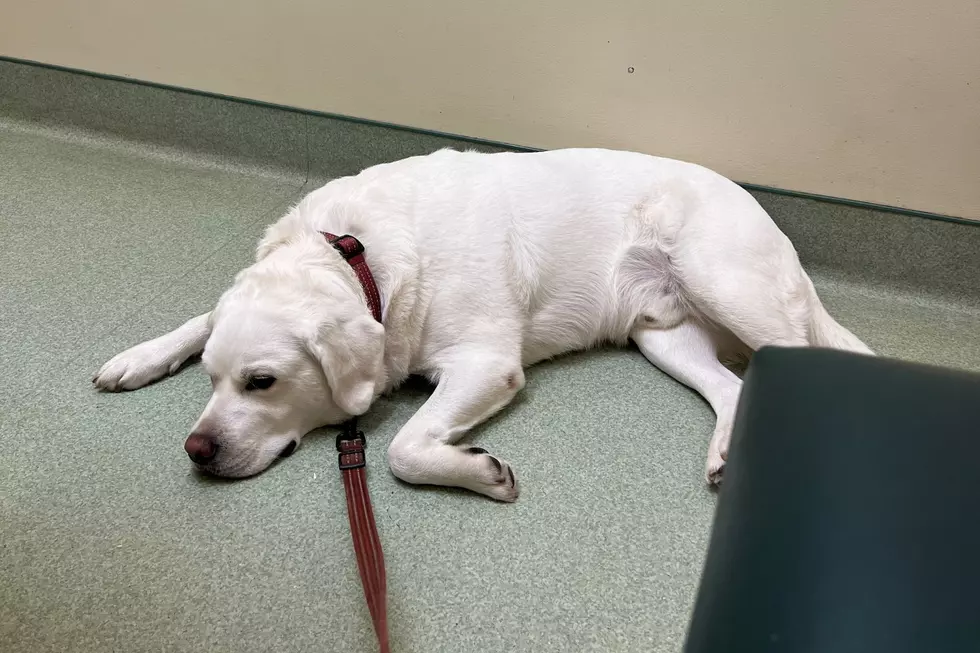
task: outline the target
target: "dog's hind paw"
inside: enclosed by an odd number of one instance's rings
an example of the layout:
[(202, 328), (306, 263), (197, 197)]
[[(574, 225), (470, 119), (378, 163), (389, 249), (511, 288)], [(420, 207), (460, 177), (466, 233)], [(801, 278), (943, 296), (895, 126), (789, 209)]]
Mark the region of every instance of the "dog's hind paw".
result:
[(706, 467), (706, 480), (708, 484), (714, 487), (720, 486), (723, 480), (726, 461), (716, 454), (709, 455)]

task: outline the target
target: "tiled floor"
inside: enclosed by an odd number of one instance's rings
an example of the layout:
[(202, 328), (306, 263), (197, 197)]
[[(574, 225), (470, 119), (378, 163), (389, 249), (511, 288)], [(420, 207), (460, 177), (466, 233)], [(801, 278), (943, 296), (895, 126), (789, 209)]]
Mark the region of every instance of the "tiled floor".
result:
[[(73, 139), (0, 123), (0, 580), (0, 649), (12, 651), (375, 651), (352, 556), (331, 432), (310, 436), (294, 457), (251, 480), (224, 483), (193, 474), (180, 445), (207, 398), (209, 382), (198, 367), (136, 393), (100, 395), (89, 386), (89, 375), (111, 354), (208, 309), (237, 270), (247, 264), (261, 229), (302, 194), (302, 178), (264, 176)], [(569, 356), (533, 369), (520, 401), (473, 436), (516, 465), (524, 489), (519, 503), (504, 506), (464, 492), (411, 487), (395, 481), (385, 468), (384, 446), (427, 394), (424, 386), (410, 386), (376, 405), (364, 422), (369, 438), (370, 481), (388, 561), (391, 628), (395, 651), (451, 652), (678, 651), (683, 638), (705, 549), (715, 498), (702, 483), (702, 467), (713, 418), (705, 403), (628, 349)], [(959, 306), (818, 276), (817, 285), (833, 314), (883, 354), (980, 370), (980, 314)]]

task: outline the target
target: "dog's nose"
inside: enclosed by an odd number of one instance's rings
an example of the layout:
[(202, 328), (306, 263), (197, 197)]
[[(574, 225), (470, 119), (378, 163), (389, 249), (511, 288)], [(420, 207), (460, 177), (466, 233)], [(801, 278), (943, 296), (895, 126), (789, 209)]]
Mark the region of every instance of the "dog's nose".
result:
[(211, 434), (194, 432), (185, 441), (184, 448), (191, 460), (195, 463), (202, 465), (206, 464), (212, 460), (217, 453), (219, 447), (214, 437)]

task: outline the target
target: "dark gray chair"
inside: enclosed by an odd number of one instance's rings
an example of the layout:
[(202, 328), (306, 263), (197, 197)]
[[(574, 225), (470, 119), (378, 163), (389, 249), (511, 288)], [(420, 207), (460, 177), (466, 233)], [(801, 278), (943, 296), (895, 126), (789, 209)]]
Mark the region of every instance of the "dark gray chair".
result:
[(980, 375), (890, 360), (815, 349), (763, 349), (754, 356), (745, 379), (705, 567), (685, 647), (686, 653), (764, 652), (809, 653), (885, 652), (890, 653), (978, 653), (980, 642)]

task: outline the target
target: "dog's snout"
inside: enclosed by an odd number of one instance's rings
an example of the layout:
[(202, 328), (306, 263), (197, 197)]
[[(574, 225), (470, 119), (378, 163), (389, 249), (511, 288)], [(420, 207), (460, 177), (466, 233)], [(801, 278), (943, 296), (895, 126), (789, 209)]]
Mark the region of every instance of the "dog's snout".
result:
[(214, 436), (208, 433), (194, 432), (186, 440), (184, 446), (185, 450), (192, 461), (200, 465), (208, 464), (217, 454), (219, 446)]

